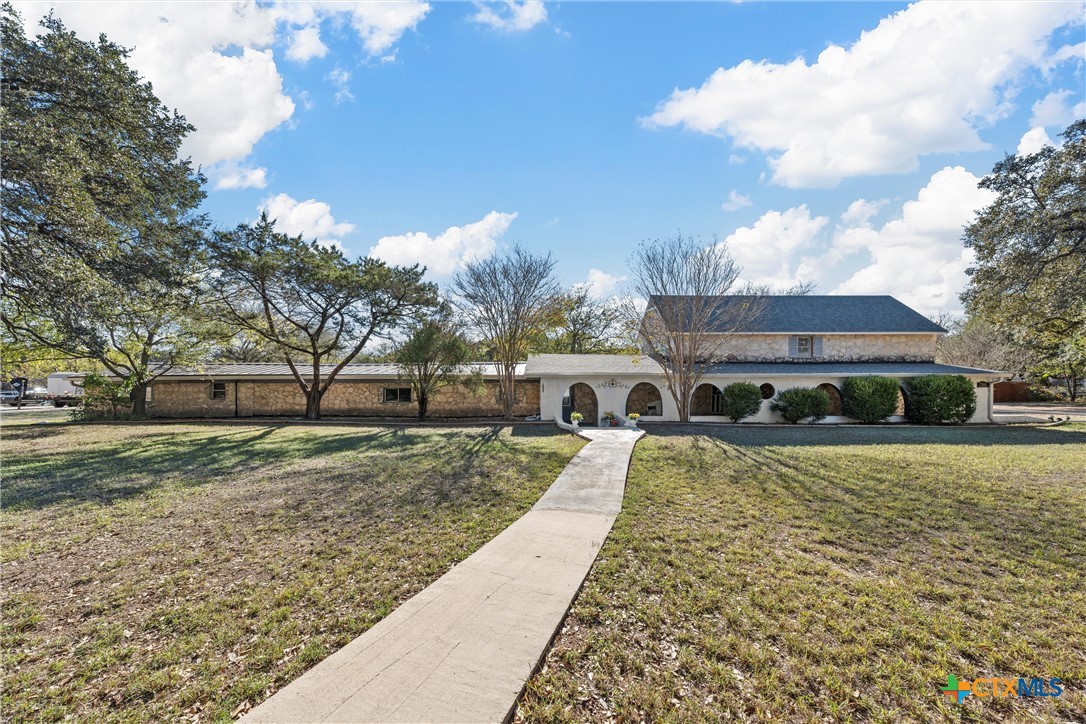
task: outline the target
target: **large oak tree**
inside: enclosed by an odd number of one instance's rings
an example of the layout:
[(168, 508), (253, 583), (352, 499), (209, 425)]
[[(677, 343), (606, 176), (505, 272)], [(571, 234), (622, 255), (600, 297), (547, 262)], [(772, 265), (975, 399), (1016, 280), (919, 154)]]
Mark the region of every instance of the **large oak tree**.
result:
[(985, 319), (1032, 353), (1034, 363), (1048, 374), (1063, 369), (1062, 376), (1081, 374), (1081, 368), (1065, 361), (1075, 359), (1086, 324), (1086, 120), (1079, 120), (1063, 132), (1063, 146), (1047, 146), (1035, 154), (1007, 155), (979, 185), (998, 194), (965, 230), (964, 243), (976, 254), (976, 265), (969, 270), (970, 283), (962, 297), (971, 315)]
[(437, 303), (436, 287), (422, 281), (423, 268), (390, 266), (374, 258), (347, 259), (341, 251), (274, 231), (274, 220), (264, 213), (254, 225), (243, 224), (230, 231), (216, 233), (209, 246), (213, 269), (207, 283), (213, 303), (208, 309), (219, 321), (267, 340), (278, 350), (279, 358), (285, 361), (306, 400), (306, 419), (320, 419), (322, 399), (346, 364), (351, 363), (371, 340), (386, 339), (401, 325)]
[(131, 389), (135, 414), (142, 414), (147, 383), (183, 357), (197, 353), (202, 336), (189, 319), (194, 304), (205, 218), (197, 213), (204, 179), (178, 151), (192, 125), (158, 101), (150, 85), (127, 65), (128, 51), (102, 36), (95, 42), (82, 41), (51, 15), (42, 21), (43, 34), (28, 39), (18, 15), (8, 3), (0, 13), (2, 60), (0, 132), (2, 175), (2, 298), (0, 316), (8, 332), (26, 343), (51, 347), (66, 356), (94, 359)]

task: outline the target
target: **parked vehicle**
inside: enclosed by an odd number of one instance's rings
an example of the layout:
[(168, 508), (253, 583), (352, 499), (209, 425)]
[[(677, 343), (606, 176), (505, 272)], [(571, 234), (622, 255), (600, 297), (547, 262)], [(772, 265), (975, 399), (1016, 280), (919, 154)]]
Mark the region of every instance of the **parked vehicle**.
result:
[(86, 373), (66, 372), (49, 374), (47, 381), (47, 387), (48, 395), (55, 407), (75, 406), (82, 403), (83, 389), (82, 385)]

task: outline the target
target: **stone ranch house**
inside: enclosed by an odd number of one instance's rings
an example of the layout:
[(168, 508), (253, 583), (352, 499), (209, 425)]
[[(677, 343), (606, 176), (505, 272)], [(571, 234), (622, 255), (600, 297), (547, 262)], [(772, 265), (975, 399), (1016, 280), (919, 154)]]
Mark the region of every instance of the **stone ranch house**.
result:
[[(883, 376), (897, 379), (902, 386), (911, 377), (934, 374), (962, 375), (972, 380), (978, 404), (971, 423), (992, 422), (992, 384), (1004, 375), (998, 372), (935, 363), (936, 339), (947, 331), (890, 296), (777, 296), (765, 298), (763, 309), (742, 333), (728, 332), (727, 348), (703, 367), (703, 380), (693, 395), (693, 421), (726, 421), (720, 410), (721, 389), (735, 381), (751, 382), (762, 388), (762, 411), (743, 422), (768, 423), (781, 421), (768, 409), (775, 392), (793, 387), (818, 387), (826, 391), (832, 402), (827, 424), (852, 421), (841, 414), (841, 386), (848, 376)], [(514, 414), (568, 422), (572, 412), (582, 413), (586, 425), (598, 424), (606, 411), (622, 416), (637, 412), (647, 421), (678, 421), (678, 409), (665, 384), (661, 365), (647, 355), (535, 354), (519, 369)], [(150, 387), (149, 414), (162, 417), (215, 417), (296, 416), (304, 414), (305, 401), (285, 364), (213, 364), (198, 368), (176, 368), (159, 377)], [(418, 414), (408, 384), (399, 381), (395, 364), (355, 364), (345, 366), (323, 401), (323, 416), (412, 417)], [(442, 389), (429, 401), (431, 418), (499, 417), (502, 413), (502, 401), (493, 365), (479, 365), (486, 389), (478, 395), (456, 384)], [(653, 298), (645, 315), (673, 299)], [(899, 409), (890, 421), (903, 421), (904, 397), (899, 394)]]

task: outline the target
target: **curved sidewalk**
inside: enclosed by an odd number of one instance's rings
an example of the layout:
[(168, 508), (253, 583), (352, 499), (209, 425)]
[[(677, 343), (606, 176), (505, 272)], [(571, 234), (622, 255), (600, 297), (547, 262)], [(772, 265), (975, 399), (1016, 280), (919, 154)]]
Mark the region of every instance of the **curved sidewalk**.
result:
[(621, 507), (630, 456), (641, 431), (624, 429), (582, 430), (591, 441), (577, 454), (532, 509), (479, 550), (350, 643), (269, 698), (242, 719), (249, 722), (498, 722), (508, 718), (526, 681), (542, 657), (596, 557)]

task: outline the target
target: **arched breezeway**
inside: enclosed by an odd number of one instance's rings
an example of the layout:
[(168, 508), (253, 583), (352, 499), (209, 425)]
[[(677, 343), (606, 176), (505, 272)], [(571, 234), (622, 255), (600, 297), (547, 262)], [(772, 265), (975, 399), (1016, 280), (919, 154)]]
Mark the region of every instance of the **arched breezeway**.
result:
[(830, 383), (825, 383), (818, 385), (818, 389), (825, 391), (829, 398), (829, 406), (827, 414), (831, 416), (839, 416), (843, 414), (843, 406), (842, 395), (839, 389), (834, 385)]
[(625, 415), (635, 413), (643, 417), (658, 417), (663, 415), (663, 397), (661, 391), (656, 385), (646, 382), (642, 382), (633, 386), (626, 398)]
[(714, 385), (707, 383), (703, 383), (696, 388), (692, 400), (690, 411), (691, 416), (699, 416), (722, 415), (722, 394), (720, 389)]
[(566, 390), (562, 402), (562, 420), (569, 423), (573, 412), (579, 412), (583, 417), (581, 426), (594, 426), (598, 424), (599, 416), (599, 403), (593, 388), (587, 384), (578, 382), (572, 385)]

